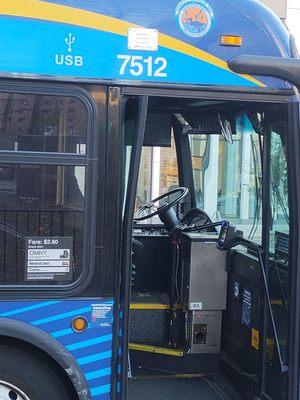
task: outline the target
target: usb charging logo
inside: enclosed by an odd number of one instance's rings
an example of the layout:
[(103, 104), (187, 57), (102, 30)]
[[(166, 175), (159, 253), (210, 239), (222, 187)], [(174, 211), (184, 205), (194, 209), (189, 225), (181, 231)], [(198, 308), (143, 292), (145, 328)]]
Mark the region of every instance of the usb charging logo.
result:
[(76, 41), (76, 37), (71, 34), (73, 33), (69, 33), (67, 37), (65, 38), (65, 42), (68, 47), (68, 52), (72, 52), (72, 46), (75, 42)]
[(67, 50), (68, 54), (55, 54), (55, 64), (59, 66), (65, 66), (69, 67), (73, 66), (77, 67), (81, 67), (84, 65), (84, 61), (83, 56), (70, 54), (71, 53), (73, 53), (73, 48), (76, 41), (76, 37), (70, 32), (64, 39), (64, 41), (67, 46)]

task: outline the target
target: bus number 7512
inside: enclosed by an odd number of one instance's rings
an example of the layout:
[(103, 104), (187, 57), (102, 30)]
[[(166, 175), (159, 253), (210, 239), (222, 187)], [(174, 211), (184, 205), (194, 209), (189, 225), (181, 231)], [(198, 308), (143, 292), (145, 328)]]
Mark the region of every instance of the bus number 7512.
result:
[(124, 55), (118, 54), (117, 58), (123, 61), (119, 71), (120, 75), (124, 75), (129, 72), (132, 76), (142, 76), (146, 71), (147, 77), (167, 77), (167, 72), (165, 72), (167, 67), (167, 60), (163, 57), (154, 57), (150, 56), (146, 58), (142, 56), (138, 56)]

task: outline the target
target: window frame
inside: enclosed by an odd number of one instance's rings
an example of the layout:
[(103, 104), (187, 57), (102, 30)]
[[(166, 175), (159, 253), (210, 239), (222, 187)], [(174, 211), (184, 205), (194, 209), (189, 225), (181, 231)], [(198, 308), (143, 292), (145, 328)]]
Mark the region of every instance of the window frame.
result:
[(31, 298), (43, 296), (64, 295), (71, 295), (83, 290), (87, 287), (91, 280), (94, 272), (94, 252), (96, 237), (96, 194), (97, 190), (92, 191), (92, 187), (97, 188), (98, 152), (98, 135), (96, 135), (96, 129), (99, 125), (97, 107), (94, 100), (91, 96), (88, 91), (80, 87), (69, 84), (58, 84), (17, 81), (0, 81), (0, 91), (3, 93), (13, 93), (46, 96), (69, 97), (75, 98), (80, 101), (85, 108), (86, 112), (86, 154), (73, 153), (41, 152), (0, 150), (0, 164), (13, 165), (27, 164), (65, 166), (81, 166), (85, 168), (85, 185), (83, 219), (83, 245), (82, 266), (80, 275), (77, 280), (69, 284), (36, 284), (6, 285), (0, 284), (0, 295), (13, 294), (15, 298), (24, 296), (25, 293), (30, 294)]

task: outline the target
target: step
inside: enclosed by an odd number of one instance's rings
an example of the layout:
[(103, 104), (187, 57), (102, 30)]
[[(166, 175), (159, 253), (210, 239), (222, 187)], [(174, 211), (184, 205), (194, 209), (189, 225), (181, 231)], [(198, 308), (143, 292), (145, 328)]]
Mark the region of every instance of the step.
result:
[(169, 328), (169, 317), (170, 313), (168, 308), (166, 308), (164, 304), (147, 304), (133, 303), (130, 314), (130, 341), (133, 342), (155, 342), (153, 343), (165, 342), (168, 340)]
[[(138, 292), (136, 293), (132, 293), (130, 309), (130, 342), (137, 343), (157, 343), (168, 342), (169, 337), (170, 313), (170, 302), (169, 298), (165, 293), (155, 292)], [(174, 326), (176, 325), (176, 332), (179, 331), (178, 336), (183, 338), (184, 332), (184, 320), (181, 306), (176, 306), (176, 320)]]
[(210, 353), (212, 354), (187, 354), (183, 348), (173, 349), (164, 344), (129, 343), (129, 347), (131, 366), (135, 371), (144, 369), (150, 372), (157, 372), (187, 374), (212, 373), (218, 371), (220, 358), (218, 354)]
[(156, 345), (152, 345), (139, 343), (129, 343), (129, 349), (132, 350), (146, 352), (158, 354), (162, 354), (172, 356), (181, 357), (185, 354), (183, 349), (173, 349), (169, 347), (165, 347)]

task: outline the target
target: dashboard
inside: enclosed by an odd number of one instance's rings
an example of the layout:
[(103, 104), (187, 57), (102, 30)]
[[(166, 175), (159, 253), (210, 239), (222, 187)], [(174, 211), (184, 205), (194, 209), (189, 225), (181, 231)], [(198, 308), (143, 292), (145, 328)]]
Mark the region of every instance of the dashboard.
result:
[(140, 225), (134, 225), (133, 230), (133, 236), (136, 237), (142, 237), (167, 237), (168, 235), (167, 231), (163, 225), (162, 224), (158, 225), (142, 225), (138, 224)]

